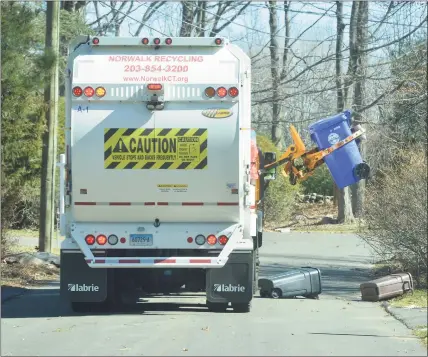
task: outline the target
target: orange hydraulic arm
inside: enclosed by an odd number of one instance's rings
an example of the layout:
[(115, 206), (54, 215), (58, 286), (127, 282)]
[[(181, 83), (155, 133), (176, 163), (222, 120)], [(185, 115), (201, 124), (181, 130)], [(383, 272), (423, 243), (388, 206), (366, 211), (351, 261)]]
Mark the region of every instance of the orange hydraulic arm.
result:
[[(307, 151), (305, 146), (295, 127), (291, 124), (290, 129), (291, 136), (294, 144), (289, 146), (277, 161), (265, 165), (261, 172), (263, 174), (276, 167), (283, 165), (282, 174), (290, 179), (290, 183), (294, 185), (299, 181), (304, 180), (314, 173), (313, 172), (316, 168), (324, 163), (324, 157), (360, 136), (364, 135), (364, 129), (357, 127), (355, 132), (343, 140), (324, 150), (319, 150), (316, 148)], [(300, 164), (296, 164), (296, 160), (300, 160)]]

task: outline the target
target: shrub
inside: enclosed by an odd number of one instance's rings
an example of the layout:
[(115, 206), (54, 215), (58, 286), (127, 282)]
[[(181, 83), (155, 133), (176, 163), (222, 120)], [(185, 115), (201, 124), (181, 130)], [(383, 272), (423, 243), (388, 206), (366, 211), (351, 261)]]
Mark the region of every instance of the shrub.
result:
[(305, 194), (315, 193), (329, 196), (333, 196), (334, 192), (333, 191), (333, 187), (334, 183), (328, 167), (324, 164), (316, 169), (314, 173), (304, 181), (301, 184)]
[(399, 264), (403, 270), (410, 271), (415, 277), (416, 282), (420, 285), (422, 276), (426, 276), (427, 266), (427, 161), (423, 150), (400, 151), (394, 164), (390, 164), (379, 173), (367, 186), (364, 218), (365, 224), (359, 233), (360, 237), (368, 243), (383, 259), (392, 260)]
[[(270, 182), (265, 194), (264, 209), (264, 219), (266, 227), (277, 226), (289, 219), (295, 207), (296, 199), (296, 194), (301, 192), (299, 184), (293, 186), (289, 183), (288, 178), (286, 178), (281, 174), (282, 167), (279, 167), (277, 171), (277, 176), (276, 180)], [(257, 144), (263, 152), (276, 152), (278, 157), (282, 154), (274, 144), (266, 137), (258, 134), (257, 139)]]

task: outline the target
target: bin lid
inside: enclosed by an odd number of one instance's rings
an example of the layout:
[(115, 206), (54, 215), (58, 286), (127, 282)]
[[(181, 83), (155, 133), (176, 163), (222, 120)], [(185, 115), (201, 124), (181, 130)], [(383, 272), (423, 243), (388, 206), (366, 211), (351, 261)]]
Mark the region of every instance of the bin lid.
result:
[(310, 134), (314, 133), (315, 132), (322, 131), (333, 126), (334, 126), (343, 121), (346, 120), (350, 126), (351, 111), (350, 110), (346, 110), (346, 111), (337, 114), (330, 117), (324, 118), (310, 125), (309, 128)]

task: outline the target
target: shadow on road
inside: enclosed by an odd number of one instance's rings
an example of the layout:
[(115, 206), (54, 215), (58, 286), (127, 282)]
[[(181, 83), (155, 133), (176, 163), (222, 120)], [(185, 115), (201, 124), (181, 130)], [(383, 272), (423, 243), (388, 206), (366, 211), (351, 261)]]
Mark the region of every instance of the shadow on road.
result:
[(388, 338), (392, 338), (397, 339), (395, 338), (404, 339), (419, 339), (415, 336), (410, 336), (412, 337), (406, 336), (400, 336), (390, 335), (392, 336), (373, 334), (360, 334), (340, 333), (332, 333), (314, 332), (310, 332), (307, 334), (316, 335), (336, 336), (344, 336), (363, 337), (371, 337)]
[[(341, 267), (325, 267), (314, 265), (313, 266), (319, 268), (321, 272), (322, 288), (322, 295), (327, 295), (339, 297), (351, 298), (360, 293), (360, 284), (369, 280), (372, 278), (371, 269), (367, 268), (358, 268), (339, 266)], [(260, 277), (264, 277), (288, 271), (296, 268), (296, 266), (281, 264), (264, 265), (262, 264), (260, 268)]]
[[(94, 316), (131, 314), (136, 315), (140, 314), (149, 315), (166, 315), (186, 313), (187, 316), (190, 313), (207, 313), (207, 306), (201, 303), (179, 302), (181, 303), (171, 302), (148, 302), (147, 298), (142, 298), (138, 303), (120, 306), (116, 306), (108, 312), (101, 312), (77, 313), (73, 312), (68, 304), (60, 299), (59, 293), (59, 289), (25, 289), (28, 291), (23, 294), (10, 300), (2, 305), (1, 318), (50, 318), (72, 316)], [(179, 295), (179, 299), (188, 298), (193, 298), (200, 295), (192, 295)], [(166, 297), (164, 296), (149, 296), (151, 301)], [(230, 308), (226, 313), (233, 312)], [(176, 296), (170, 296), (172, 300)]]

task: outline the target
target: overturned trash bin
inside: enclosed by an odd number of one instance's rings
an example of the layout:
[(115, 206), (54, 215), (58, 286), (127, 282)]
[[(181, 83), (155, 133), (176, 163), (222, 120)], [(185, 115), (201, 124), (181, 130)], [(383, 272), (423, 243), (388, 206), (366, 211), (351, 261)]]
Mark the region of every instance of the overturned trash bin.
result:
[[(361, 156), (356, 140), (351, 140), (339, 148), (333, 151), (328, 155), (323, 158), (336, 184), (340, 189), (356, 183), (362, 179), (369, 179), (370, 171), (368, 164), (364, 162)], [(311, 139), (317, 144), (319, 150), (327, 149), (337, 144), (351, 136), (356, 131), (360, 129), (360, 127), (351, 128), (351, 112), (348, 110), (333, 116), (322, 119), (308, 127), (311, 135)], [(359, 140), (366, 138), (362, 136)]]
[(259, 279), (258, 284), (260, 291), (260, 297), (267, 297), (277, 298), (286, 297), (294, 297), (301, 296), (309, 298), (317, 299), (322, 290), (321, 277), (321, 273), (319, 269), (310, 267), (301, 267), (268, 277)]
[(399, 296), (409, 291), (413, 291), (413, 281), (412, 277), (410, 273), (396, 273), (398, 274), (393, 274), (380, 278), (364, 283), (360, 284), (360, 289), (363, 302), (364, 301), (370, 301), (374, 302), (391, 298)]

